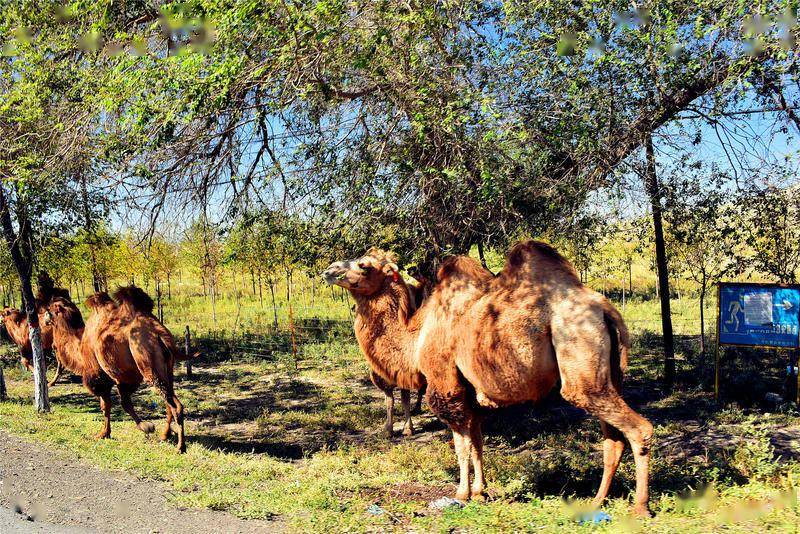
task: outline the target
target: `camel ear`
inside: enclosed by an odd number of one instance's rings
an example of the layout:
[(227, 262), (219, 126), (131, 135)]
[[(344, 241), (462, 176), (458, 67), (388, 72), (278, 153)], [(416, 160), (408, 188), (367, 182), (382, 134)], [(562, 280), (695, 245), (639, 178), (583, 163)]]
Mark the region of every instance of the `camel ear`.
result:
[(394, 263), (386, 263), (383, 268), (383, 272), (388, 276), (392, 276), (393, 280), (396, 282), (399, 278), (399, 267)]

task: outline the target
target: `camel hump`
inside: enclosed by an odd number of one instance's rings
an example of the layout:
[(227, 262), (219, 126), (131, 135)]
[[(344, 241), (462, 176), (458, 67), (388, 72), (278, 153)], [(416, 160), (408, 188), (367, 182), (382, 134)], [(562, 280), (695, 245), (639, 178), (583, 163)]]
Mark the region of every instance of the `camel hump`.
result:
[(139, 287), (133, 286), (127, 286), (125, 287), (121, 287), (116, 290), (113, 296), (120, 304), (124, 303), (130, 305), (135, 311), (146, 314), (152, 314), (154, 307), (154, 303), (151, 297)]
[(92, 309), (96, 309), (109, 304), (116, 304), (106, 292), (98, 292), (88, 297), (85, 302), (86, 306)]
[(71, 298), (69, 291), (64, 288), (55, 287), (55, 282), (51, 276), (45, 271), (39, 273), (37, 280), (38, 286), (38, 291), (34, 301), (37, 309), (45, 307), (56, 298), (60, 298), (70, 300)]
[(493, 275), (479, 264), (479, 262), (472, 258), (467, 256), (452, 256), (445, 259), (440, 266), (437, 272), (437, 278), (440, 283), (450, 280), (467, 280), (475, 282), (484, 283), (488, 282), (493, 279)]
[(567, 259), (562, 256), (552, 245), (539, 241), (530, 240), (517, 243), (508, 253), (506, 264), (500, 275), (505, 277), (518, 275), (527, 268), (531, 269), (534, 274), (541, 276), (556, 276), (563, 282), (569, 282), (576, 285), (581, 285), (580, 279), (577, 272)]

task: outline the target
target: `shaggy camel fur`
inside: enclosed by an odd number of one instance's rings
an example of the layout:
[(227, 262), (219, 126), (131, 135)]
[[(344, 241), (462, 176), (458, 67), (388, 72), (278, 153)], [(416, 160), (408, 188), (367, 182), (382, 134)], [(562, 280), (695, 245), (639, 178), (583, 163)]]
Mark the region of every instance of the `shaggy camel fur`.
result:
[[(33, 372), (32, 348), (29, 336), (27, 316), (17, 308), (5, 307), (2, 311), (3, 324), (8, 336), (13, 343), (17, 345), (20, 355), (20, 360), (22, 364), (28, 371)], [(52, 350), (52, 330), (43, 324), (43, 313), (39, 313), (41, 339), (42, 341), (42, 348), (46, 351)]]
[[(51, 327), (53, 332), (53, 345), (60, 357), (63, 365), (69, 371), (82, 377), (83, 384), (89, 392), (101, 399), (101, 406), (106, 413), (106, 406), (110, 407), (110, 396), (113, 383), (106, 373), (102, 370), (93, 353), (82, 351), (82, 342), (85, 326), (83, 318), (80, 311), (74, 303), (67, 299), (61, 298), (54, 298), (50, 304), (42, 322)], [(97, 437), (107, 437), (110, 432), (110, 422), (106, 421), (107, 433), (102, 433)]]
[[(393, 417), (394, 399), (393, 392), (396, 387), (400, 388), (404, 419), (403, 435), (408, 436), (413, 435), (412, 409), (410, 401), (412, 388), (418, 390), (415, 411), (419, 412), (426, 385), (425, 377), (416, 369), (407, 366), (405, 355), (391, 343), (392, 332), (388, 330), (378, 335), (360, 318), (374, 315), (379, 316), (396, 313), (392, 299), (373, 299), (368, 295), (355, 290), (350, 292), (356, 297), (357, 307), (357, 316), (354, 327), (356, 338), (371, 367), (370, 377), (373, 384), (385, 393), (386, 419), (384, 431), (390, 438), (393, 433)], [(397, 259), (393, 254), (371, 248), (368, 258), (360, 267), (354, 264), (354, 269), (371, 269), (373, 261), (377, 265), (390, 265), (397, 279), (401, 280), (397, 271)], [(397, 291), (404, 291), (402, 300), (405, 315), (411, 315), (415, 309), (413, 295), (410, 288), (401, 282), (393, 288)], [(333, 268), (336, 273), (347, 272), (349, 262), (337, 262), (322, 274), (327, 282), (333, 284), (339, 282), (329, 274)]]
[(155, 430), (154, 424), (141, 420), (133, 406), (132, 395), (145, 380), (164, 398), (166, 405), (167, 423), (160, 439), (167, 440), (171, 436), (173, 417), (178, 427), (178, 447), (181, 452), (186, 451), (183, 406), (174, 392), (174, 363), (176, 359), (187, 359), (179, 351), (170, 332), (152, 315), (153, 301), (140, 288), (124, 287), (116, 291), (112, 300), (105, 292), (96, 293), (85, 302), (92, 312), (85, 325), (75, 317), (77, 310), (70, 302), (71, 308), (61, 299), (51, 304), (49, 320), (55, 327), (58, 347), (69, 352), (72, 363), (80, 362), (87, 389), (99, 398), (106, 423), (98, 438), (110, 438), (111, 387), (115, 384), (119, 392), (122, 406), (143, 433), (149, 434)]
[[(3, 326), (10, 340), (18, 346), (22, 365), (29, 371), (33, 372), (32, 351), (26, 314), (19, 310), (6, 306), (2, 311)], [(44, 324), (43, 318), (49, 304), (54, 298), (64, 298), (69, 299), (69, 292), (65, 289), (55, 287), (49, 275), (44, 274), (39, 276), (39, 290), (35, 299), (35, 307), (39, 316), (40, 332), (43, 351), (53, 351), (53, 337), (51, 327)], [(55, 355), (56, 363), (56, 375), (48, 385), (53, 386), (63, 373), (63, 364), (56, 351)]]
[[(604, 472), (594, 503), (597, 507), (604, 501), (627, 441), (631, 446), (636, 467), (635, 512), (648, 515), (648, 473), (652, 425), (626, 404), (619, 393), (630, 343), (627, 329), (618, 311), (602, 296), (582, 285), (573, 267), (548, 244), (531, 241), (517, 244), (510, 252), (504, 269), (495, 278), (470, 257), (455, 257), (445, 260), (438, 271), (438, 282), (430, 297), (413, 316), (409, 316), (408, 294), (393, 265), (373, 256), (333, 264), (326, 272), (327, 280), (350, 290), (358, 303), (356, 323), (360, 338), (397, 355), (398, 366), (407, 377), (422, 373), (428, 381), (428, 402), (433, 412), (452, 428), (460, 472), (460, 481), (456, 495), (457, 499), (483, 499), (484, 488), (481, 407), (497, 407), (542, 399), (560, 379), (562, 397), (600, 418), (604, 437)], [(474, 469), (474, 482), (469, 485), (470, 459)]]

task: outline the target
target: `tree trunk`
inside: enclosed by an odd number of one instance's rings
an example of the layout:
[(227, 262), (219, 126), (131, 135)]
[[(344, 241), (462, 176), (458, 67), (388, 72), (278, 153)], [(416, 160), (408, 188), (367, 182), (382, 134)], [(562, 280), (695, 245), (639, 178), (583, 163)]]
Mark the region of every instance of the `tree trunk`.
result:
[(675, 374), (674, 344), (670, 304), (670, 295), (668, 275), (668, 262), (666, 252), (662, 220), (661, 201), (661, 193), (657, 175), (652, 136), (648, 136), (646, 143), (646, 161), (645, 184), (651, 207), (655, 239), (657, 273), (658, 279), (658, 293), (660, 297), (664, 353), (664, 374), (663, 379), (666, 386), (671, 387), (674, 382)]
[(263, 309), (263, 301), (262, 280), (262, 273), (260, 269), (259, 268), (258, 275), (258, 289), (259, 303), (261, 308)]
[(276, 331), (278, 328), (278, 322), (277, 309), (275, 295), (274, 287), (274, 283), (271, 276), (267, 278), (267, 282), (270, 290), (271, 296), (272, 306), (274, 321), (274, 327)]
[(190, 328), (187, 324), (185, 328), (184, 345), (185, 353), (187, 357), (185, 364), (186, 370), (186, 375), (187, 379), (192, 379), (192, 361), (190, 357), (191, 340), (190, 335)]
[(480, 261), (483, 267), (488, 270), (488, 266), (485, 259), (483, 246), (482, 241), (479, 240), (477, 244), (478, 252)]
[(0, 368), (0, 401), (5, 401), (7, 397), (7, 391), (3, 370), (1, 365)]
[(94, 225), (91, 216), (86, 179), (85, 175), (81, 175), (81, 191), (83, 206), (84, 226), (87, 236), (89, 248), (92, 273), (92, 283), (94, 291), (98, 292), (103, 289), (100, 274), (97, 266), (95, 237), (94, 230)]
[(250, 270), (252, 289), (252, 293), (255, 298), (256, 295), (256, 283), (254, 270), (251, 266)]
[(216, 278), (215, 274), (212, 274), (209, 285), (212, 307), (212, 318), (215, 330), (217, 325), (216, 310)]
[(171, 275), (168, 271), (167, 275), (168, 297), (169, 300), (171, 300)]
[(632, 295), (633, 291), (632, 282), (632, 261), (631, 259), (628, 263), (629, 292), (629, 296)]
[(50, 411), (46, 373), (46, 364), (44, 351), (42, 346), (38, 315), (35, 304), (31, 280), (33, 268), (32, 231), (26, 209), (21, 205), (17, 205), (17, 214), (19, 235), (15, 232), (11, 216), (11, 210), (4, 188), (0, 185), (0, 217), (4, 237), (21, 284), (21, 288), (28, 325), (28, 332), (33, 354), (34, 370), (34, 402), (36, 410), (41, 413)]
[(622, 308), (623, 312), (625, 311), (626, 303), (626, 288), (623, 280), (621, 285), (622, 289)]
[(705, 340), (705, 332), (704, 309), (704, 304), (706, 292), (706, 287), (707, 283), (705, 275), (703, 275), (701, 284), (700, 301), (700, 348), (701, 356), (704, 356), (706, 351)]

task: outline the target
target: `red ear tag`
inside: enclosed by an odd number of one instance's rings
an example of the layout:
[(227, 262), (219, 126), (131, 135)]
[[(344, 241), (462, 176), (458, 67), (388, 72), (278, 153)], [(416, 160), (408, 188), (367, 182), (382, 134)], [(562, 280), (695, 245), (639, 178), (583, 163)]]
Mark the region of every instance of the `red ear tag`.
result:
[(393, 276), (392, 274), (393, 282), (398, 282), (399, 280), (399, 274), (397, 271), (393, 271)]

